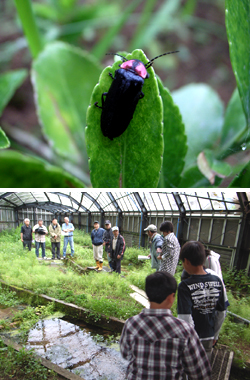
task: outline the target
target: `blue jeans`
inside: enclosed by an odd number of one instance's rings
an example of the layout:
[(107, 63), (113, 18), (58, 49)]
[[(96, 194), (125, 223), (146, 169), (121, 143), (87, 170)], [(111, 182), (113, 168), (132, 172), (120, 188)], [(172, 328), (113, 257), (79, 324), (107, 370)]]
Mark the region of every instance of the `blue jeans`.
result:
[(74, 254), (74, 247), (73, 236), (64, 236), (64, 242), (63, 253), (63, 257), (66, 257), (66, 251), (68, 243), (70, 244), (71, 252), (71, 256), (75, 255)]
[(35, 241), (35, 244), (36, 256), (39, 257), (39, 247), (43, 248), (42, 249), (42, 257), (45, 257), (45, 242), (41, 243), (43, 242), (39, 242)]

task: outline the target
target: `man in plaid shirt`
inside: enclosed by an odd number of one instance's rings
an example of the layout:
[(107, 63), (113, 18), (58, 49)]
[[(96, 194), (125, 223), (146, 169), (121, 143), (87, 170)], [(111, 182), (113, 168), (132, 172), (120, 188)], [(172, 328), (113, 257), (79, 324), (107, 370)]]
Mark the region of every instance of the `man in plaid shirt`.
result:
[(189, 380), (193, 379), (208, 380), (211, 378), (211, 368), (205, 351), (194, 328), (188, 323), (172, 316), (170, 309), (174, 301), (177, 287), (176, 281), (172, 275), (166, 272), (156, 272), (146, 277), (146, 292), (150, 302), (150, 309), (145, 309), (139, 314), (128, 319), (125, 324), (121, 337), (120, 346), (122, 356), (129, 361), (127, 372), (127, 379), (132, 380), (174, 380), (183, 379), (187, 375)]
[(157, 258), (162, 261), (161, 262), (160, 266), (159, 271), (165, 271), (173, 275), (175, 274), (177, 264), (178, 264), (179, 257), (180, 251), (180, 245), (177, 238), (174, 234), (173, 230), (173, 226), (172, 222), (168, 221), (166, 221), (161, 224), (160, 229), (162, 232), (164, 236), (164, 240), (162, 248), (162, 251), (158, 257)]

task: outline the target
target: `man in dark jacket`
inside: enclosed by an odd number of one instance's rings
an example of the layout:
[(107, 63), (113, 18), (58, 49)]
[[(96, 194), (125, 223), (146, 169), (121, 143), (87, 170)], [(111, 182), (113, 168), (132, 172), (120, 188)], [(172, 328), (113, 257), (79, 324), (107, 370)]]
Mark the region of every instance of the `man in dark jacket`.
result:
[(29, 251), (31, 251), (32, 237), (32, 229), (30, 225), (30, 220), (27, 218), (24, 219), (24, 224), (21, 228), (21, 240), (23, 243), (23, 247), (24, 249), (27, 245)]
[(96, 221), (94, 223), (94, 228), (91, 233), (91, 237), (93, 249), (94, 258), (96, 261), (96, 265), (95, 270), (96, 268), (99, 272), (100, 271), (102, 270), (103, 262), (103, 235), (105, 231), (103, 228), (100, 228), (99, 223), (100, 222)]
[(111, 222), (108, 220), (106, 220), (105, 223), (105, 231), (103, 235), (103, 244), (105, 247), (105, 251), (107, 252), (107, 256), (110, 268), (112, 269), (112, 260), (110, 256), (109, 257), (110, 250), (110, 246), (111, 238), (113, 235), (113, 233), (111, 227)]
[(121, 273), (121, 260), (123, 259), (126, 246), (125, 241), (122, 235), (119, 234), (119, 228), (116, 226), (112, 228), (113, 234), (110, 244), (111, 248), (111, 252), (109, 254), (112, 260), (112, 266), (114, 271), (118, 273)]

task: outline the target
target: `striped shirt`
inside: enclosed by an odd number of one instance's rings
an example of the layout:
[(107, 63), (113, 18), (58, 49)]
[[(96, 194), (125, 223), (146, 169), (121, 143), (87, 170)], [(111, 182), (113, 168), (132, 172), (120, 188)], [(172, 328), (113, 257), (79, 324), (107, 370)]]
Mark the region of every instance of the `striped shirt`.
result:
[(161, 263), (159, 271), (166, 271), (171, 274), (174, 275), (176, 270), (176, 267), (178, 263), (180, 251), (180, 245), (177, 238), (176, 237), (172, 231), (171, 233), (165, 236), (162, 248), (161, 258), (162, 257)]
[(129, 361), (126, 378), (130, 380), (182, 380), (185, 372), (189, 379), (202, 380), (209, 380), (211, 377), (211, 367), (204, 349), (197, 334), (191, 325), (186, 322), (173, 317), (169, 309), (144, 309), (141, 313), (128, 319), (125, 324), (121, 337), (120, 346), (122, 356)]

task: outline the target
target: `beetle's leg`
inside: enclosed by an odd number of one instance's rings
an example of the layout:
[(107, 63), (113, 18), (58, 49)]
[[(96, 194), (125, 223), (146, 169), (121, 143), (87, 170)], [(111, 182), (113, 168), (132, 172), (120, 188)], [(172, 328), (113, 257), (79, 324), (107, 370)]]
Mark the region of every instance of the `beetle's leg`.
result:
[(94, 105), (98, 108), (102, 109), (105, 102), (104, 100), (104, 96), (108, 95), (107, 94), (107, 92), (106, 92), (102, 94), (102, 106), (98, 106), (98, 102), (95, 102)]
[(109, 73), (109, 76), (113, 79), (114, 79), (113, 75), (110, 71)]
[(102, 109), (102, 107), (100, 106), (98, 106), (98, 102), (95, 102), (94, 105), (98, 108)]
[(141, 92), (139, 99), (141, 99), (145, 96), (143, 92)]

